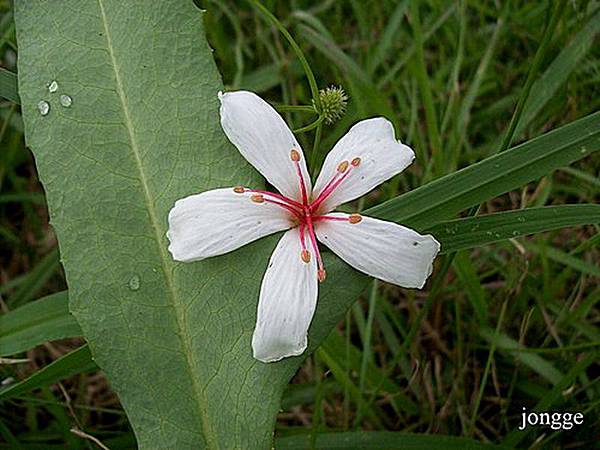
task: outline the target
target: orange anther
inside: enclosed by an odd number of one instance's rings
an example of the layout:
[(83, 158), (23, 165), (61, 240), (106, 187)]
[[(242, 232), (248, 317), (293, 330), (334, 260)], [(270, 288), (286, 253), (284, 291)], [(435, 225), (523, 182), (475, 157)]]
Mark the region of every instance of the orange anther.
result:
[(318, 272), (318, 280), (319, 282), (323, 282), (326, 278), (326, 273), (325, 269), (319, 269)]
[(354, 157), (351, 162), (352, 166), (357, 167), (361, 162), (361, 158), (359, 157)]
[(349, 216), (348, 220), (350, 224), (356, 224), (362, 221), (362, 217), (361, 215), (357, 213), (354, 213)]
[(234, 192), (240, 194), (245, 192), (245, 190), (243, 186), (237, 186), (233, 188), (233, 190)]
[(292, 149), (290, 153), (290, 157), (292, 161), (297, 162), (300, 160), (300, 154), (297, 150), (293, 149)]
[(309, 263), (311, 259), (311, 255), (309, 251), (305, 249), (301, 251), (301, 258), (303, 262), (308, 263)]
[(342, 161), (337, 167), (337, 171), (341, 173), (344, 173), (347, 169), (349, 165), (348, 161)]
[(251, 200), (256, 203), (262, 203), (265, 201), (263, 196), (259, 194), (255, 194), (251, 196)]

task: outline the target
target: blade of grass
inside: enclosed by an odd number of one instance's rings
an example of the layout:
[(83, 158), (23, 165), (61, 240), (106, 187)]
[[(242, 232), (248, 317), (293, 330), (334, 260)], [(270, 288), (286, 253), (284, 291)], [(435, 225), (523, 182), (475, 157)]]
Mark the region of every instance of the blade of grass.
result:
[(529, 368), (554, 385), (559, 382), (563, 375), (553, 364), (536, 354), (525, 352), (526, 348), (515, 340), (503, 333), (495, 334), (490, 328), (483, 328), (479, 331), (481, 336), (492, 345), (496, 346), (500, 352), (510, 355), (518, 361)]
[(553, 97), (558, 90), (567, 80), (571, 74), (579, 65), (582, 60), (592, 48), (595, 39), (600, 30), (600, 10), (591, 17), (585, 25), (575, 36), (568, 45), (564, 47), (558, 55), (545, 71), (540, 78), (536, 80), (531, 89), (531, 93), (528, 100), (523, 108), (522, 118), (515, 130), (515, 136), (520, 136), (525, 129), (539, 114), (542, 109)]
[(562, 228), (593, 224), (600, 224), (600, 205), (590, 204), (576, 204), (539, 207), (501, 212), (480, 216), (462, 218), (442, 222), (425, 230), (434, 235), (442, 244), (442, 252), (448, 253), (464, 249), (486, 245), (495, 242)]
[[(372, 359), (372, 351), (371, 344), (373, 329), (373, 322), (375, 314), (377, 301), (378, 280), (373, 280), (369, 297), (369, 306), (366, 326), (365, 331), (365, 338), (363, 342), (362, 354), (359, 377), (359, 390), (363, 396), (365, 393), (367, 368)], [(359, 403), (354, 426), (357, 430), (360, 426), (360, 418), (362, 417), (361, 404)]]
[[(477, 395), (471, 416), (469, 436), (472, 436), (475, 432), (477, 420), (477, 416), (485, 388), (487, 384), (487, 380), (496, 348), (496, 340), (493, 340), (490, 347), (486, 364)], [(508, 302), (505, 300), (502, 305), (499, 316), (494, 335), (496, 337), (499, 335), (503, 322)]]
[(81, 373), (94, 371), (97, 367), (93, 360), (88, 346), (84, 345), (73, 351), (65, 355), (31, 375), (25, 379), (0, 390), (0, 401), (6, 400), (41, 387), (51, 385), (63, 379)]
[(22, 283), (16, 291), (7, 301), (8, 305), (12, 308), (22, 305), (33, 299), (41, 289), (45, 286), (48, 281), (60, 268), (59, 255), (58, 248), (53, 248), (27, 275), (26, 282)]
[(525, 242), (524, 245), (527, 250), (542, 254), (552, 260), (559, 263), (572, 268), (582, 273), (590, 275), (597, 278), (600, 278), (600, 267), (594, 264), (586, 262), (582, 259), (572, 256), (558, 249), (551, 246), (543, 246), (530, 242)]
[(18, 94), (17, 79), (17, 75), (10, 71), (0, 67), (0, 97), (2, 97), (17, 104), (20, 104), (20, 99)]
[(393, 46), (398, 36), (398, 31), (404, 19), (405, 13), (409, 4), (409, 0), (404, 0), (397, 5), (389, 19), (381, 36), (378, 40), (374, 51), (370, 52), (367, 67), (367, 72), (371, 77), (379, 66), (386, 58), (388, 53)]
[(75, 320), (70, 314), (68, 308), (68, 294), (66, 290), (26, 304), (12, 311), (0, 316), (0, 357), (20, 353), (47, 341), (82, 335), (81, 329)]
[(538, 137), (451, 174), (445, 176), (416, 189), (367, 210), (365, 214), (402, 223), (420, 229), (426, 229), (445, 219), (448, 219), (465, 209), (522, 186), (555, 170), (587, 156), (600, 149), (600, 112), (596, 112), (572, 123)]
[(520, 122), (525, 105), (529, 98), (529, 95), (546, 53), (557, 25), (561, 17), (568, 0), (559, 0), (555, 7), (549, 23), (545, 30), (539, 47), (535, 55), (521, 94), (518, 101), (508, 127), (499, 146), (499, 153), (510, 147), (515, 134), (516, 129)]
[(431, 150), (431, 158), (436, 169), (436, 175), (442, 175), (444, 168), (442, 155), (440, 154), (442, 147), (437, 114), (433, 97), (431, 85), (427, 71), (427, 65), (424, 52), (424, 42), (419, 10), (420, 3), (412, 1), (410, 12), (411, 12), (410, 21), (413, 31), (413, 37), (415, 45), (415, 64), (411, 66), (414, 75), (418, 84), (424, 109)]
[[(554, 405), (562, 400), (563, 391), (570, 387), (576, 380), (589, 366), (597, 361), (600, 354), (599, 352), (590, 352), (582, 359), (576, 362), (573, 366), (536, 405), (531, 411), (539, 412), (551, 410)], [(536, 429), (535, 427), (525, 427), (524, 430), (513, 429), (505, 438), (501, 443), (514, 449), (528, 434)]]

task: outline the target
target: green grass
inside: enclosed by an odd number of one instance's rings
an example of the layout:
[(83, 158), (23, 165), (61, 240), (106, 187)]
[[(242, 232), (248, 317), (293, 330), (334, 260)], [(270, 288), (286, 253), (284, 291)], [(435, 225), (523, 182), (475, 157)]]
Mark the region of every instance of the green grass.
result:
[[(600, 401), (600, 308), (600, 225), (578, 225), (579, 210), (558, 210), (554, 227), (538, 228), (529, 219), (521, 225), (518, 212), (497, 219), (512, 238), (474, 248), (460, 231), (454, 239), (447, 223), (436, 230), (454, 240), (457, 254), (442, 258), (426, 291), (405, 290), (375, 282), (321, 347), (301, 368), (285, 396), (276, 429), (282, 448), (335, 448), (334, 431), (375, 431), (383, 433), (355, 438), (365, 446), (401, 445), (387, 431), (439, 434), (526, 448), (594, 448), (598, 440)], [(356, 120), (381, 114), (394, 122), (398, 136), (414, 148), (418, 159), (404, 174), (386, 183), (354, 207), (368, 209), (509, 147), (598, 111), (600, 104), (599, 2), (496, 2), (388, 1), (263, 2), (298, 44), (316, 81), (308, 80), (298, 53), (268, 18), (248, 1), (198, 1), (206, 10), (208, 38), (228, 89), (253, 89), (275, 104), (311, 105), (315, 87), (342, 86), (350, 97), (347, 113), (339, 122), (298, 135), (303, 147), (319, 162), (336, 141)], [(53, 336), (67, 338), (4, 357), (29, 361), (0, 365), (0, 379), (28, 380), (0, 392), (0, 448), (94, 448), (92, 443), (69, 432), (72, 427), (82, 429), (113, 449), (134, 447), (132, 433), (115, 395), (82, 348), (75, 322), (56, 321)], [(0, 102), (0, 306), (4, 314), (66, 287), (33, 158), (25, 146), (13, 76), (0, 69), (0, 89), (7, 99)], [(535, 167), (515, 171), (510, 177), (522, 177), (525, 187), (480, 205), (481, 214), (528, 208), (600, 201), (599, 159), (596, 153), (541, 178)], [(517, 431), (522, 409), (585, 412), (585, 424), (566, 433), (538, 428)], [(430, 227), (426, 214), (439, 206), (420, 203), (418, 191), (375, 209), (378, 215), (406, 219), (414, 226)], [(14, 74), (17, 48), (9, 3), (0, 1), (0, 59), (2, 67)], [(437, 184), (437, 189), (461, 192), (455, 211), (464, 210), (472, 192), (452, 175)], [(289, 110), (283, 113), (291, 128), (301, 128), (315, 120), (315, 115)], [(483, 237), (487, 218), (456, 221), (458, 229), (466, 232), (478, 226)], [(547, 145), (525, 144), (522, 150), (543, 153)], [(445, 448), (461, 448), (462, 442), (448, 441)], [(38, 344), (34, 329), (27, 342)], [(413, 445), (409, 434), (403, 445)]]

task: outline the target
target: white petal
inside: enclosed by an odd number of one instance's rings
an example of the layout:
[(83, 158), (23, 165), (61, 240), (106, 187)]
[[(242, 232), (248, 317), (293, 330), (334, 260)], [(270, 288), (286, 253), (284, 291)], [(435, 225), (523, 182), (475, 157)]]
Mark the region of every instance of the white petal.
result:
[(290, 150), (294, 149), (300, 153), (300, 165), (309, 195), (311, 183), (302, 149), (289, 128), (276, 110), (256, 94), (246, 91), (237, 91), (228, 93), (219, 93), (221, 122), (222, 127), (230, 141), (235, 145), (243, 156), (277, 189), (284, 195), (297, 200), (301, 200), (300, 183), (296, 167), (290, 157)]
[[(318, 221), (316, 228), (316, 234), (319, 240), (350, 265), (360, 271), (377, 278), (407, 288), (422, 288), (433, 269), (433, 262), (440, 248), (439, 242), (431, 235), (421, 235), (413, 230), (394, 223), (363, 216), (362, 221), (353, 225), (347, 221)], [(342, 217), (347, 218), (348, 214), (332, 213), (327, 216)]]
[(169, 250), (175, 260), (189, 262), (227, 253), (257, 239), (292, 226), (289, 211), (270, 203), (255, 203), (250, 200), (250, 193), (235, 194), (232, 188), (221, 188), (186, 197), (177, 201), (169, 213), (168, 221), (169, 225), (167, 236), (170, 242)]
[(384, 118), (373, 118), (356, 123), (336, 144), (327, 156), (315, 185), (313, 197), (316, 198), (336, 172), (338, 165), (343, 161), (350, 161), (356, 157), (361, 157), (361, 162), (334, 191), (323, 204), (322, 209), (329, 212), (339, 205), (362, 196), (377, 186), (405, 169), (414, 159), (414, 153), (412, 149), (395, 138), (393, 125)]
[(301, 260), (301, 247), (298, 227), (286, 232), (280, 240), (271, 257), (262, 282), (257, 317), (257, 321), (252, 340), (252, 345), (255, 359), (265, 362), (274, 362), (286, 357), (301, 355), (307, 347), (307, 332), (315, 310), (318, 292), (317, 270), (316, 259), (313, 254), (309, 264)]

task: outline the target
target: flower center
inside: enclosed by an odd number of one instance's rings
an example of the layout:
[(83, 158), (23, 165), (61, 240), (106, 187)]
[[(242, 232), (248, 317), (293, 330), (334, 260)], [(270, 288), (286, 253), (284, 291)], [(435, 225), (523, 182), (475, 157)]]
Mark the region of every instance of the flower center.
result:
[(237, 194), (251, 193), (250, 200), (256, 204), (270, 203), (287, 210), (299, 228), (301, 247), (300, 257), (304, 263), (309, 263), (314, 252), (318, 267), (317, 276), (319, 281), (323, 282), (327, 276), (317, 242), (314, 226), (316, 222), (328, 220), (335, 221), (347, 221), (352, 224), (358, 224), (363, 218), (358, 214), (352, 214), (347, 218), (337, 217), (319, 213), (319, 207), (350, 175), (361, 163), (360, 157), (356, 157), (349, 161), (344, 160), (339, 163), (334, 174), (317, 197), (311, 201), (309, 198), (304, 177), (302, 172), (300, 163), (301, 155), (296, 149), (291, 149), (290, 158), (295, 167), (301, 194), (301, 203), (286, 196), (268, 191), (249, 189), (242, 186), (236, 186), (233, 190)]

